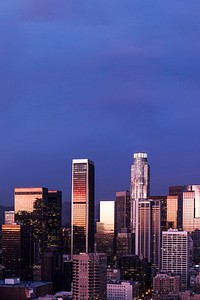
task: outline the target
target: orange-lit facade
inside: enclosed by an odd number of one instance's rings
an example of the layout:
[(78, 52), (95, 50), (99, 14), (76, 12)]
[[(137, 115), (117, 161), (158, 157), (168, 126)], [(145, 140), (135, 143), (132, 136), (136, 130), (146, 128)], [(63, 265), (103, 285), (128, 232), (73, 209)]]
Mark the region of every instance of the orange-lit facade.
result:
[(102, 253), (107, 253), (108, 264), (111, 265), (113, 264), (114, 252), (114, 219), (115, 205), (115, 201), (100, 201), (100, 222), (97, 222), (96, 243), (96, 248), (97, 252)]
[(84, 252), (88, 253), (94, 251), (94, 163), (87, 159), (74, 159), (72, 162), (72, 227), (71, 250), (72, 255), (81, 253), (79, 252)]
[(174, 229), (178, 228), (178, 201), (179, 197), (178, 195), (175, 195), (171, 196), (167, 196), (167, 223), (168, 228), (172, 228)]
[(5, 268), (5, 277), (19, 277), (23, 280), (32, 280), (32, 256), (33, 258), (32, 249), (33, 249), (32, 242), (33, 242), (32, 237), (32, 227), (28, 225), (10, 224), (2, 224), (2, 263)]

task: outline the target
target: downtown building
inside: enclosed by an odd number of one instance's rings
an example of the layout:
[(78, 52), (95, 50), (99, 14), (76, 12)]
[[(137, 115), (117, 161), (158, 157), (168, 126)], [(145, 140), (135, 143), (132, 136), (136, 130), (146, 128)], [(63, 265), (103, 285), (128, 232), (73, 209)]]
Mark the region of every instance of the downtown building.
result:
[(132, 253), (133, 252), (131, 240), (131, 226), (130, 222), (131, 220), (130, 216), (131, 212), (130, 192), (128, 190), (124, 191), (118, 192), (116, 193), (115, 208), (115, 239), (114, 243), (115, 249), (115, 253), (117, 260), (124, 255), (127, 255)]
[(178, 231), (178, 229), (170, 229), (167, 231), (163, 231), (162, 234), (162, 271), (166, 272), (168, 274), (175, 275), (179, 275), (181, 278), (181, 290), (183, 291), (188, 289), (189, 279), (189, 235), (187, 231)]
[(106, 274), (107, 270), (107, 255), (103, 253), (81, 253), (73, 256), (73, 271), (72, 300), (79, 300), (81, 299), (86, 300), (92, 300), (96, 299), (99, 300), (103, 300), (107, 299), (107, 294), (106, 290), (107, 286), (107, 278)]
[(55, 190), (49, 190), (43, 187), (36, 187), (34, 188), (15, 188), (14, 194), (15, 218), (15, 222), (20, 225), (26, 226), (31, 226), (32, 230), (32, 262), (33, 280), (41, 280), (42, 272), (46, 271), (41, 269), (41, 260), (45, 253), (49, 251), (49, 247), (56, 247), (61, 250), (62, 233), (61, 229), (62, 221), (62, 192)]
[(192, 261), (196, 264), (200, 264), (200, 185), (185, 185), (183, 186), (170, 186), (169, 191), (170, 197), (174, 197), (174, 199), (170, 199), (167, 204), (168, 219), (168, 223), (171, 228), (180, 228), (183, 230), (188, 231), (191, 238), (193, 242), (193, 256)]
[(114, 256), (114, 218), (115, 202), (113, 201), (100, 201), (100, 222), (96, 222), (96, 232), (95, 239), (96, 251), (100, 253), (106, 253), (107, 257), (108, 265), (113, 265), (114, 261), (113, 262)]
[(133, 163), (131, 166), (131, 186), (130, 190), (131, 204), (131, 231), (133, 238), (132, 245), (133, 243), (134, 254), (139, 256), (141, 258), (147, 258), (150, 263), (151, 258), (150, 255), (151, 250), (149, 242), (151, 238), (151, 230), (150, 221), (151, 223), (150, 208), (151, 204), (148, 199), (150, 194), (150, 168), (147, 159), (147, 153), (141, 152), (143, 153), (135, 153), (133, 157), (134, 159)]
[(72, 164), (72, 211), (71, 215), (72, 219), (71, 224), (71, 258), (74, 254), (85, 253), (94, 253), (94, 190), (94, 182), (95, 170), (94, 163), (87, 159), (73, 159)]

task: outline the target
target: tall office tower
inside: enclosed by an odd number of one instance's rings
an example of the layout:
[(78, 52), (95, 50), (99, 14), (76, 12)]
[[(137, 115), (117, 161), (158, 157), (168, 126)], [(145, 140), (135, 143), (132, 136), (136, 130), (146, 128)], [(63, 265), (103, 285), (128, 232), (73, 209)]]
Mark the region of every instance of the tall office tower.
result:
[(15, 200), (14, 199), (15, 209), (15, 219), (17, 223), (22, 224), (33, 225), (33, 232), (34, 254), (34, 263), (40, 261), (40, 257), (47, 247), (47, 214), (48, 192), (48, 188), (38, 187), (40, 188), (15, 188), (14, 194)]
[(7, 224), (11, 224), (15, 223), (15, 212), (13, 211), (5, 211), (5, 222), (3, 223)]
[(161, 231), (166, 231), (168, 229), (167, 216), (167, 196), (163, 195), (161, 196), (150, 196), (150, 200), (151, 199), (155, 201), (159, 200), (160, 201), (161, 209), (161, 217), (160, 215), (161, 221)]
[(154, 276), (160, 271), (161, 267), (161, 221), (162, 205), (162, 201), (160, 200), (152, 200), (152, 225), (151, 242), (152, 251), (151, 249), (152, 272), (152, 276)]
[(72, 162), (72, 220), (71, 224), (72, 228), (71, 237), (71, 254), (77, 254), (81, 252), (85, 252), (87, 253), (94, 252), (94, 178), (95, 172), (94, 163), (87, 159), (74, 159)]
[(121, 272), (121, 279), (124, 280), (128, 280), (135, 281), (139, 282), (139, 290), (140, 298), (145, 296), (147, 292), (150, 292), (151, 286), (151, 264), (146, 260), (148, 259), (139, 259), (139, 257), (134, 255), (128, 255), (121, 257), (119, 260), (119, 268)]
[(126, 191), (118, 192), (116, 193), (115, 210), (115, 229), (116, 233), (119, 233), (123, 232), (124, 229), (127, 229), (128, 232), (130, 232), (130, 193), (127, 189)]
[(181, 277), (181, 287), (182, 291), (187, 290), (188, 286), (189, 276), (188, 278), (189, 270), (189, 235), (187, 231), (179, 231), (176, 229), (170, 229), (167, 231), (163, 231), (162, 234), (162, 270), (175, 275), (180, 275)]
[(62, 212), (62, 225), (66, 228), (71, 228), (71, 202), (65, 201), (64, 203), (63, 201)]
[(117, 259), (123, 255), (127, 255), (132, 253), (131, 235), (130, 216), (130, 193), (127, 189), (126, 191), (118, 192), (116, 193), (115, 210), (115, 228), (114, 249), (115, 247), (114, 252), (117, 258)]
[(200, 229), (200, 185), (187, 185), (183, 187), (184, 191), (183, 192), (183, 230), (185, 230), (191, 232), (197, 229)]
[(147, 201), (142, 201), (138, 202), (137, 215), (137, 219), (135, 235), (135, 254), (139, 256), (141, 258), (139, 259), (146, 258), (147, 258), (148, 262), (151, 262), (152, 254), (151, 256), (152, 246), (152, 217), (152, 206), (153, 202), (150, 200), (145, 200)]
[(134, 156), (134, 160), (132, 165), (131, 166), (131, 185), (130, 189), (131, 205), (131, 231), (133, 240), (132, 245), (133, 243), (133, 248), (135, 251), (133, 250), (133, 253), (138, 254), (139, 245), (138, 244), (139, 240), (138, 239), (139, 235), (138, 231), (138, 227), (139, 219), (138, 221), (139, 213), (138, 211), (139, 207), (139, 203), (140, 201), (144, 201), (148, 199), (150, 194), (150, 168), (147, 161), (147, 153), (135, 153)]
[(71, 292), (72, 285), (72, 281), (73, 267), (72, 260), (70, 259), (70, 255), (63, 255), (63, 265), (62, 282), (62, 290), (64, 291)]
[(113, 201), (100, 201), (100, 222), (97, 222), (97, 228), (95, 237), (96, 247), (96, 251), (100, 253), (107, 253), (108, 264), (113, 266), (114, 252), (114, 218), (115, 202)]
[(143, 153), (136, 153), (134, 154), (134, 158), (133, 165), (131, 165), (131, 199), (145, 200), (149, 198), (150, 192), (150, 169), (149, 165), (147, 161), (147, 153), (141, 152)]
[(197, 229), (191, 233), (191, 237), (193, 242), (193, 246), (192, 261), (193, 262), (198, 265), (200, 264), (200, 230)]
[(2, 224), (2, 263), (5, 268), (5, 277), (21, 277), (22, 280), (32, 280), (32, 248), (33, 250), (32, 243), (32, 227), (28, 225), (8, 224)]
[(60, 291), (62, 288), (62, 263), (63, 261), (61, 251), (58, 247), (54, 246), (48, 248), (42, 256), (41, 263), (41, 277), (42, 281), (51, 282), (52, 282), (52, 288), (54, 293)]
[[(168, 213), (168, 217), (173, 217), (173, 214), (169, 213), (171, 209), (173, 209), (175, 208), (177, 211), (177, 227), (175, 228), (182, 229), (183, 227), (183, 196), (184, 186), (183, 186), (177, 185), (179, 186), (170, 186), (169, 189), (169, 194), (168, 203), (166, 204), (170, 205), (170, 200), (174, 203), (171, 204), (172, 207), (169, 206)], [(172, 224), (168, 223), (168, 227), (169, 229), (170, 225), (173, 225), (173, 223)], [(175, 207), (173, 208), (173, 205), (177, 206)], [(175, 196), (176, 197), (173, 197), (171, 196)], [(171, 199), (170, 199), (170, 195), (171, 197)], [(171, 221), (173, 222), (173, 220)]]
[(170, 195), (172, 196), (167, 196), (167, 225), (168, 229), (172, 228), (173, 229), (177, 229), (179, 228), (178, 221), (178, 216), (180, 212), (178, 205), (179, 200), (179, 196), (177, 195)]
[(48, 192), (47, 213), (47, 247), (56, 246), (60, 248), (62, 247), (62, 193), (61, 191), (53, 190), (49, 190)]
[(73, 255), (73, 283), (72, 288), (73, 294), (72, 299), (75, 300), (91, 300), (95, 299), (102, 300), (108, 299), (106, 297), (106, 289), (107, 279), (106, 275), (107, 267), (107, 261), (106, 254), (100, 253), (93, 253), (85, 254), (87, 253), (82, 253), (78, 255)]

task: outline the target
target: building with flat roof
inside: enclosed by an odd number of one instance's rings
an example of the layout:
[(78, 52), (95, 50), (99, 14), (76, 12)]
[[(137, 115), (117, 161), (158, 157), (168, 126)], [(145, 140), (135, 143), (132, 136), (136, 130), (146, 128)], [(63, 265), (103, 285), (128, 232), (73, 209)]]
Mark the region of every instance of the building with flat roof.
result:
[(93, 299), (104, 300), (106, 299), (107, 269), (107, 255), (104, 253), (93, 253), (85, 254), (87, 253), (82, 253), (77, 255), (73, 255), (73, 285), (72, 283), (73, 300), (88, 299)]
[(162, 234), (162, 270), (168, 273), (170, 273), (174, 275), (180, 275), (181, 277), (181, 289), (182, 291), (187, 290), (189, 282), (189, 235), (187, 231), (179, 231), (176, 229), (170, 229), (167, 231), (163, 231)]
[(135, 300), (139, 299), (139, 286), (138, 282), (126, 281), (118, 281), (114, 282), (112, 281), (108, 283), (107, 284), (107, 300)]
[(71, 255), (76, 254), (83, 252), (90, 253), (94, 252), (94, 194), (94, 180), (95, 170), (94, 163), (87, 159), (73, 159), (72, 164), (72, 211), (71, 218), (72, 216), (71, 227)]
[(0, 280), (0, 300), (14, 300), (12, 299), (20, 300), (33, 299), (37, 297), (44, 296), (47, 294), (51, 294), (52, 292), (52, 283), (50, 282), (41, 282), (25, 281), (15, 280), (14, 278), (10, 278), (12, 279)]

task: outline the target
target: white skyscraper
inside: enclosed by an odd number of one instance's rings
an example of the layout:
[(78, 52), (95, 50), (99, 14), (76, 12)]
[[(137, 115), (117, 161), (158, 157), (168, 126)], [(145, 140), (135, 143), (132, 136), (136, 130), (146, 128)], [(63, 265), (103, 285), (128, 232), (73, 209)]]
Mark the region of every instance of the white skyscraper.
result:
[(133, 157), (134, 157), (134, 160), (132, 165), (131, 166), (131, 199), (145, 200), (148, 199), (150, 192), (150, 172), (149, 174), (150, 168), (147, 161), (147, 153), (142, 152), (140, 153), (135, 153)]
[[(149, 198), (150, 190), (150, 169), (149, 165), (147, 161), (147, 153), (142, 152), (140, 153), (135, 153), (133, 157), (134, 159), (133, 163), (131, 166), (131, 185), (130, 189), (131, 201), (131, 230), (133, 237), (133, 250), (135, 247), (135, 254), (143, 257), (150, 258), (150, 253), (146, 257), (150, 245), (145, 244), (145, 247), (140, 246), (143, 238), (141, 238), (147, 236), (141, 223), (142, 219), (139, 217), (141, 212), (144, 205), (139, 203), (145, 203), (145, 207), (148, 208), (146, 211), (148, 215), (142, 216), (148, 219), (142, 220), (145, 222), (147, 230), (149, 230), (150, 220), (151, 216), (150, 215), (150, 207), (151, 207), (150, 203), (147, 203)], [(150, 232), (147, 232), (149, 239), (144, 242), (149, 244), (150, 236)]]

